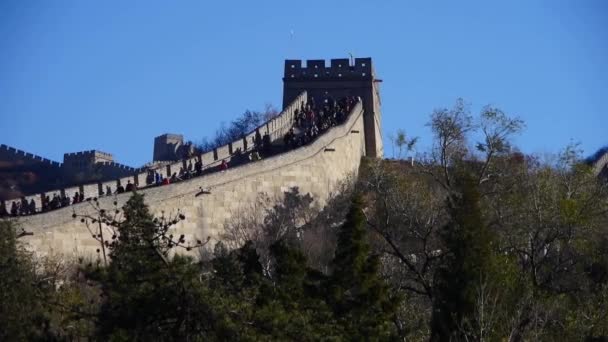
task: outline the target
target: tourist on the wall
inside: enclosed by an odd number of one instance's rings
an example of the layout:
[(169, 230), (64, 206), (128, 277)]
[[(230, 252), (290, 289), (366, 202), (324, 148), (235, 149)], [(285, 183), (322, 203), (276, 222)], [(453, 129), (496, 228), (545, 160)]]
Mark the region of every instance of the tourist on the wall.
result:
[(131, 192), (135, 190), (134, 186), (131, 182), (129, 179), (125, 189), (127, 192)]
[(8, 212), (6, 208), (5, 202), (4, 201), (0, 201), (0, 217), (4, 217), (8, 216)]
[(148, 170), (150, 171), (147, 172), (146, 181), (146, 185), (150, 185), (155, 182), (154, 175), (153, 171)]
[(266, 133), (263, 138), (263, 152), (265, 155), (269, 155), (272, 151), (272, 146), (270, 134)]
[(44, 195), (44, 193), (41, 197), (42, 207), (42, 211), (47, 211), (49, 210), (49, 206), (50, 200), (48, 195)]
[(54, 193), (52, 198), (49, 204), (50, 209), (53, 210), (58, 209), (60, 206), (60, 202), (59, 198), (56, 193)]
[(18, 205), (16, 201), (13, 201), (12, 203), (10, 212), (11, 216), (18, 216), (19, 210)]
[(254, 147), (259, 150), (263, 147), (262, 146), (263, 143), (261, 133), (260, 135), (259, 130), (256, 130), (254, 141)]
[(197, 175), (201, 175), (202, 173), (203, 164), (202, 161), (202, 156), (196, 161), (195, 166), (195, 170)]
[(62, 207), (65, 207), (70, 205), (70, 198), (67, 196), (65, 196), (65, 193), (61, 195), (61, 203)]
[(80, 196), (78, 191), (76, 191), (73, 197), (72, 202), (74, 204), (80, 203), (79, 202)]
[(228, 169), (228, 165), (225, 159), (223, 160), (222, 161), (220, 165), (220, 171), (222, 171), (222, 172)]
[(26, 198), (23, 196), (21, 199), (21, 201), (19, 207), (19, 211), (20, 215), (28, 215), (29, 213), (29, 205)]
[(80, 192), (79, 197), (79, 202), (83, 202), (84, 200), (84, 192)]
[(36, 212), (36, 204), (33, 198), (30, 201), (29, 206), (29, 210), (30, 214), (35, 214)]

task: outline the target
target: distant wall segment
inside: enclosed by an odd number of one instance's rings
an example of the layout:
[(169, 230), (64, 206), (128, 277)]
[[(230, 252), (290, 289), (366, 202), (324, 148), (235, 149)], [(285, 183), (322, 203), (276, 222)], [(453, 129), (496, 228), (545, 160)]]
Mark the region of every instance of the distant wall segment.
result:
[[(39, 209), (42, 195), (64, 194), (72, 196), (75, 192), (80, 192), (84, 189), (89, 189), (85, 193), (85, 197), (96, 197), (106, 193), (106, 188), (115, 193), (118, 184), (126, 185), (129, 181), (143, 186), (148, 172), (144, 169), (137, 169), (114, 162), (105, 160), (111, 160), (113, 155), (94, 150), (81, 152), (64, 154), (64, 158), (72, 163), (70, 171), (73, 176), (90, 177), (97, 174), (102, 181), (91, 181), (73, 186), (68, 189), (64, 187), (51, 190), (46, 190), (40, 193), (27, 196), (28, 201), (33, 198)], [(301, 107), (307, 103), (307, 94), (305, 90), (296, 96), (293, 100), (279, 115), (260, 126), (241, 139), (228, 144), (201, 155), (186, 160), (164, 163), (157, 171), (164, 177), (169, 177), (174, 173), (179, 172), (180, 168), (186, 166), (190, 163), (195, 163), (198, 158), (203, 161), (203, 168), (207, 169), (217, 166), (224, 160), (229, 161), (238, 147), (244, 152), (253, 149), (256, 131), (262, 135), (269, 134), (272, 141), (282, 138), (293, 124), (296, 112)], [(58, 178), (64, 170), (65, 163), (60, 164), (1, 144), (0, 157), (4, 153), (9, 158), (19, 157), (29, 162), (41, 163), (57, 169)], [(167, 139), (177, 140), (182, 139), (181, 135), (166, 134)], [(10, 208), (11, 202), (19, 200), (19, 196), (11, 198), (5, 202), (6, 208)]]

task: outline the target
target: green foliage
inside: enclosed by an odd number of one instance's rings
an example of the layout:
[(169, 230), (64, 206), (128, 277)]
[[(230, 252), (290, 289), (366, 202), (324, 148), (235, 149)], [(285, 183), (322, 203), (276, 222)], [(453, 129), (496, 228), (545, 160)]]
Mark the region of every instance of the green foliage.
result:
[(108, 267), (90, 270), (89, 276), (100, 283), (104, 300), (99, 313), (98, 324), (99, 334), (103, 339), (118, 340), (162, 340), (187, 338), (206, 328), (208, 321), (206, 304), (200, 300), (206, 291), (198, 285), (199, 268), (189, 258), (176, 256), (170, 260), (167, 258), (172, 242), (163, 239), (159, 232), (158, 227), (143, 201), (143, 195), (134, 194), (123, 208), (125, 220), (118, 225), (118, 239), (111, 249), (110, 256), (112, 261)]
[(458, 174), (455, 183), (460, 192), (452, 194), (448, 205), (450, 216), (450, 221), (441, 234), (447, 253), (443, 264), (436, 273), (433, 303), (433, 314), (431, 324), (433, 341), (490, 340), (509, 334), (497, 323), (503, 318), (508, 319), (512, 313), (514, 296), (520, 280), (512, 256), (498, 254), (496, 234), (489, 229), (482, 216), (478, 186), (470, 174)]
[(45, 284), (39, 283), (34, 264), (30, 257), (17, 243), (15, 228), (13, 222), (6, 220), (0, 220), (0, 340), (5, 341), (30, 340), (41, 340), (51, 337), (49, 317), (43, 305), (43, 294), (45, 290)]
[(394, 338), (396, 333), (393, 321), (400, 299), (389, 296), (388, 287), (380, 277), (379, 272), (379, 260), (377, 256), (370, 255), (370, 248), (366, 240), (365, 217), (362, 210), (363, 206), (362, 198), (358, 194), (354, 198), (345, 222), (340, 229), (338, 237), (338, 243), (333, 262), (333, 272), (328, 281), (329, 287), (328, 291), (329, 301), (340, 324), (344, 326), (345, 333), (349, 340), (384, 340)]

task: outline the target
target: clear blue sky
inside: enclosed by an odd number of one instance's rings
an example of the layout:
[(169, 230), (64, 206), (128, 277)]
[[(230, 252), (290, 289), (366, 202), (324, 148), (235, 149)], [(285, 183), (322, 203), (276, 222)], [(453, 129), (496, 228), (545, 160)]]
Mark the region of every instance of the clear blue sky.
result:
[(425, 124), (434, 108), (450, 106), (461, 96), (476, 110), (489, 103), (524, 119), (528, 128), (516, 141), (524, 153), (554, 153), (571, 141), (580, 141), (587, 154), (608, 143), (608, 0), (557, 1), (247, 1), (40, 1), (4, 0), (0, 2), (0, 142), (60, 161), (64, 152), (97, 149), (113, 153), (116, 160), (136, 167), (152, 159), (153, 137), (168, 132), (181, 133), (193, 141), (212, 134), (222, 121), (228, 122), (247, 109), (262, 109), (265, 103), (281, 105), (283, 60), (287, 58), (320, 59), (347, 57), (350, 51), (357, 57), (372, 57), (378, 74), (382, 80), (384, 136), (398, 128), (421, 138), (420, 150), (430, 146), (431, 135)]

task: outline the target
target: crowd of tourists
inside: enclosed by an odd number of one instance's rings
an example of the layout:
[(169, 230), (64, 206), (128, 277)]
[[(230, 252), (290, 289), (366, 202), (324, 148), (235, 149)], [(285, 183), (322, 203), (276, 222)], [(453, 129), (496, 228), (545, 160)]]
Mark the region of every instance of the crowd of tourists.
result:
[[(63, 192), (59, 194), (53, 193), (52, 198), (45, 194), (41, 195), (42, 202), (40, 207), (37, 206), (36, 202), (33, 198), (28, 201), (24, 196), (19, 200), (12, 201), (10, 208), (7, 208), (4, 201), (0, 201), (0, 217), (17, 216), (22, 216), (34, 214), (40, 212), (45, 212), (55, 210), (85, 201), (85, 197), (83, 192), (76, 191), (72, 197), (68, 196)], [(136, 190), (138, 187), (129, 180), (125, 188), (120, 184), (116, 187), (116, 191), (112, 192), (110, 186), (106, 186), (106, 190), (99, 196), (107, 196)]]
[[(310, 97), (307, 104), (296, 110), (293, 126), (289, 130), (283, 137), (283, 146), (273, 144), (270, 136), (266, 133), (263, 137), (257, 130), (253, 140), (253, 148), (249, 151), (244, 152), (238, 147), (231, 156), (229, 163), (224, 158), (219, 165), (209, 168), (203, 168), (202, 156), (196, 157), (194, 163), (189, 157), (180, 170), (166, 177), (156, 170), (148, 170), (145, 182), (145, 188), (166, 185), (175, 183), (213, 172), (225, 172), (228, 168), (251, 162), (259, 161), (264, 158), (309, 144), (326, 131), (331, 128), (344, 122), (356, 102), (356, 98), (351, 96), (335, 100), (327, 91), (321, 102), (317, 103), (314, 97)], [(75, 192), (72, 198), (68, 197), (63, 192), (59, 195), (55, 193), (51, 199), (48, 195), (43, 195), (41, 208), (37, 210), (36, 203), (33, 198), (29, 202), (24, 196), (19, 200), (12, 201), (8, 209), (4, 201), (0, 201), (0, 217), (29, 215), (61, 208), (85, 201), (83, 192)], [(118, 182), (115, 192), (108, 185), (100, 196), (107, 196), (133, 191), (139, 188), (129, 180), (125, 187)]]
[(70, 198), (64, 194), (58, 195), (56, 192), (51, 199), (48, 195), (43, 195), (40, 210), (38, 210), (37, 205), (33, 198), (28, 201), (24, 196), (18, 201), (13, 201), (10, 206), (10, 208), (6, 208), (5, 203), (0, 201), (0, 217), (13, 216), (23, 216), (37, 213), (39, 211), (44, 212), (61, 208), (84, 201), (84, 194), (75, 191), (74, 197)]
[(320, 135), (329, 129), (344, 122), (356, 101), (355, 97), (344, 97), (336, 100), (327, 93), (319, 105), (312, 96), (306, 105), (297, 111), (294, 125), (284, 137), (284, 144), (287, 149), (296, 148), (307, 144), (313, 141)]

